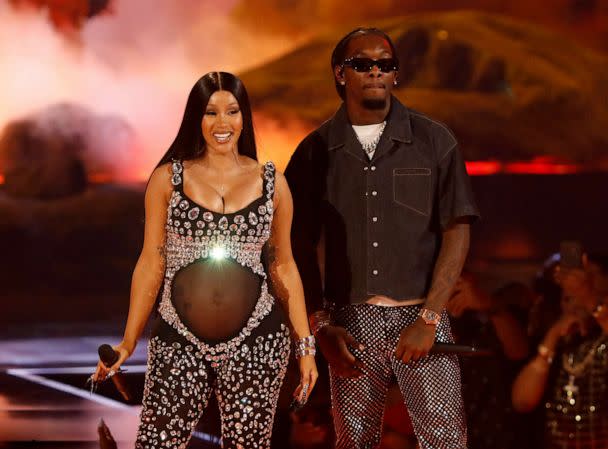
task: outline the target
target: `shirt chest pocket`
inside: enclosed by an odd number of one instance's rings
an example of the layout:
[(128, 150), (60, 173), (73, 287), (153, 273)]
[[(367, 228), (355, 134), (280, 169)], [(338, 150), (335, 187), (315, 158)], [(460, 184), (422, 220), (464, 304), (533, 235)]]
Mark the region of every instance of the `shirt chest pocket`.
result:
[(431, 209), (431, 169), (427, 168), (395, 168), (393, 171), (393, 198), (394, 202), (415, 212), (424, 216), (430, 215)]

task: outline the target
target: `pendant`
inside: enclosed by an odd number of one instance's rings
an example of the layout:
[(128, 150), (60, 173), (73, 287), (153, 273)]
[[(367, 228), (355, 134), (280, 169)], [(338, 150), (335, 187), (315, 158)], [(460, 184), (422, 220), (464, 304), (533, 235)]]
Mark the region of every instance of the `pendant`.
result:
[(570, 374), (568, 384), (563, 387), (563, 389), (566, 393), (566, 395), (570, 398), (575, 394), (577, 394), (579, 390), (579, 387), (574, 384), (575, 378), (575, 376), (571, 375)]

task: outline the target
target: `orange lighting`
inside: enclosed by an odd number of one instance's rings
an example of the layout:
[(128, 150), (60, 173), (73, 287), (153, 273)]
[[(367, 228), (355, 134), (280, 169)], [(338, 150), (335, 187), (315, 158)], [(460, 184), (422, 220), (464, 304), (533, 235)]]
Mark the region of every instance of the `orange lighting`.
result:
[(116, 179), (114, 175), (111, 173), (105, 173), (100, 172), (96, 173), (90, 173), (88, 177), (89, 181), (90, 182), (94, 184), (107, 184), (112, 182)]

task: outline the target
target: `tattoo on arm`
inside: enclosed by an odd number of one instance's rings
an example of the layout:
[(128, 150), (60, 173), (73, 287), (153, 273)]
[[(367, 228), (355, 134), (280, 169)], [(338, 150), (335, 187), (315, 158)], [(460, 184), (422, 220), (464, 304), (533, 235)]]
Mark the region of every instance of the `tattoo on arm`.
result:
[(426, 303), (426, 307), (436, 310), (442, 310), (449, 299), (453, 288), (461, 273), (465, 261), (469, 246), (469, 224), (457, 224), (452, 228), (444, 232), (443, 239), (440, 252), (435, 266), (431, 288)]

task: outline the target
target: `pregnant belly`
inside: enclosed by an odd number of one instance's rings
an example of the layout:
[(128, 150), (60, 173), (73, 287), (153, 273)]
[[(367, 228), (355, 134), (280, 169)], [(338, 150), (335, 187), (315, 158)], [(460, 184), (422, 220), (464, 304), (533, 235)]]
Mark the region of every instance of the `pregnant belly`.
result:
[(223, 260), (219, 262), (209, 259), (205, 259), (194, 263), (180, 270), (174, 278), (172, 286), (172, 301), (178, 315), (183, 323), (201, 340), (212, 343), (229, 339), (238, 334), (245, 325), (257, 302), (260, 292), (261, 278), (248, 269), (231, 260)]

